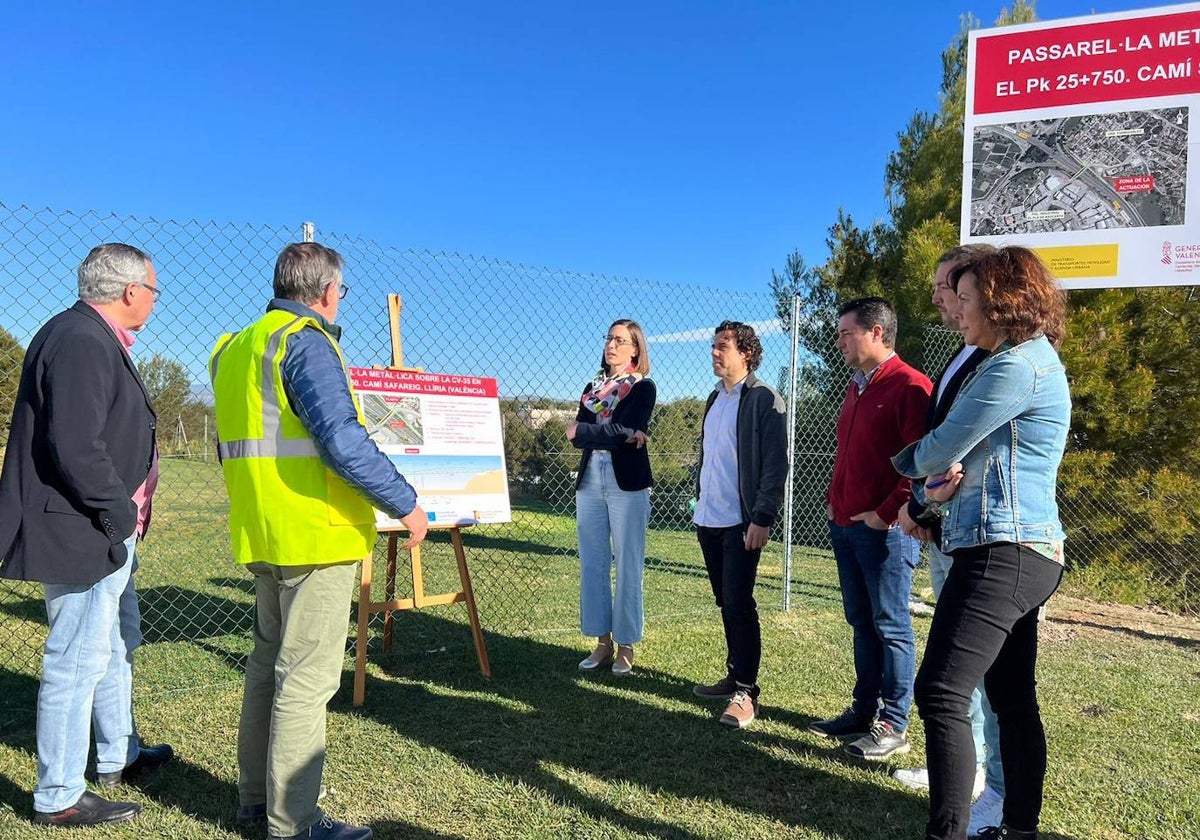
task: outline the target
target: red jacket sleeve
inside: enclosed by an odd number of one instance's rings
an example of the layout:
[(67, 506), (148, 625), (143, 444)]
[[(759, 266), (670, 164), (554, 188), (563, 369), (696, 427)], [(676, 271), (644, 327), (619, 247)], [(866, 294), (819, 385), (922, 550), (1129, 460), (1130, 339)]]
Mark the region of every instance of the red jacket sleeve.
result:
[[(903, 446), (907, 446), (923, 437), (926, 431), (926, 415), (932, 389), (932, 385), (926, 376), (918, 374), (905, 387), (897, 404), (898, 415), (897, 420), (901, 433)], [(890, 524), (897, 521), (899, 508), (906, 504), (911, 496), (911, 483), (909, 479), (897, 474), (897, 486), (876, 510), (881, 519)]]

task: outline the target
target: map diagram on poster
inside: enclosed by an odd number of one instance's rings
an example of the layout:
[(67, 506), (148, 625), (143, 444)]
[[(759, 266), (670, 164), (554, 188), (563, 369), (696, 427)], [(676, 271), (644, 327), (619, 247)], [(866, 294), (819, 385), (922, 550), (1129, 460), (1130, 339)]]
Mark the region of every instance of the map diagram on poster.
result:
[(977, 126), (974, 131), (974, 157), (971, 204), (971, 236), (979, 236), (1159, 226), (1183, 224), (1188, 155), (1188, 107), (1096, 114)]
[[(409, 371), (351, 367), (351, 378), (371, 437), (418, 493), (419, 503), (429, 516), (431, 525), (469, 525), (512, 521), (496, 379)], [(396, 526), (400, 523), (377, 511), (377, 525)]]
[(969, 34), (963, 161), (962, 243), (1028, 246), (1037, 252), (1067, 288), (1104, 288), (1125, 286), (1190, 285), (1200, 282), (1200, 214), (1187, 203), (1196, 203), (1200, 178), (1200, 132), (1192, 130), (1192, 117), (1200, 118), (1200, 4), (1190, 4), (980, 30)]

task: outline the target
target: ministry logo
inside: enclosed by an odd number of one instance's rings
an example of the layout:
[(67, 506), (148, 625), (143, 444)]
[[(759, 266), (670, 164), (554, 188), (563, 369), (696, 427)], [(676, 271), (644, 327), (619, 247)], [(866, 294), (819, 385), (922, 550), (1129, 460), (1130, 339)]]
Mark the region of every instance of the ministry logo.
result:
[(1161, 262), (1165, 265), (1172, 265), (1172, 259), (1171, 255), (1172, 247), (1170, 241), (1164, 241), (1162, 247), (1162, 253)]

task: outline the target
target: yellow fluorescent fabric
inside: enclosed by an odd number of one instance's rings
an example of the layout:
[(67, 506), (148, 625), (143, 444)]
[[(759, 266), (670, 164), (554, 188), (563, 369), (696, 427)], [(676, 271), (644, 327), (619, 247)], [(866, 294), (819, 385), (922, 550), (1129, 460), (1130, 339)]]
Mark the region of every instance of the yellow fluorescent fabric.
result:
[(316, 319), (274, 309), (240, 333), (221, 336), (210, 359), (210, 374), (213, 382), (219, 454), (230, 501), (230, 530), (234, 558), (242, 564), (258, 561), (279, 565), (325, 564), (361, 559), (372, 551), (376, 537), (372, 505), (320, 461), (315, 444), (288, 403), (280, 372), (288, 338), (306, 327), (315, 327), (327, 336), (346, 368), (336, 341), (323, 330)]

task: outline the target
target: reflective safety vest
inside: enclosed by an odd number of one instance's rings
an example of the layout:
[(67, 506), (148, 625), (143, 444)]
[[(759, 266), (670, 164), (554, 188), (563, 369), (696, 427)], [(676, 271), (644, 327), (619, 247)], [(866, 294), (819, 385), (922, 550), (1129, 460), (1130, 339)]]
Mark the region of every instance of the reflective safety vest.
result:
[[(372, 552), (376, 539), (373, 505), (321, 462), (314, 442), (287, 401), (280, 370), (289, 337), (307, 327), (314, 327), (328, 337), (350, 382), (345, 360), (336, 341), (315, 318), (273, 309), (254, 324), (238, 333), (221, 335), (209, 360), (214, 391), (218, 449), (230, 501), (229, 521), (234, 558), (240, 563), (263, 562), (279, 565), (327, 564), (362, 559)], [(355, 407), (361, 424), (364, 420), (360, 408)]]

